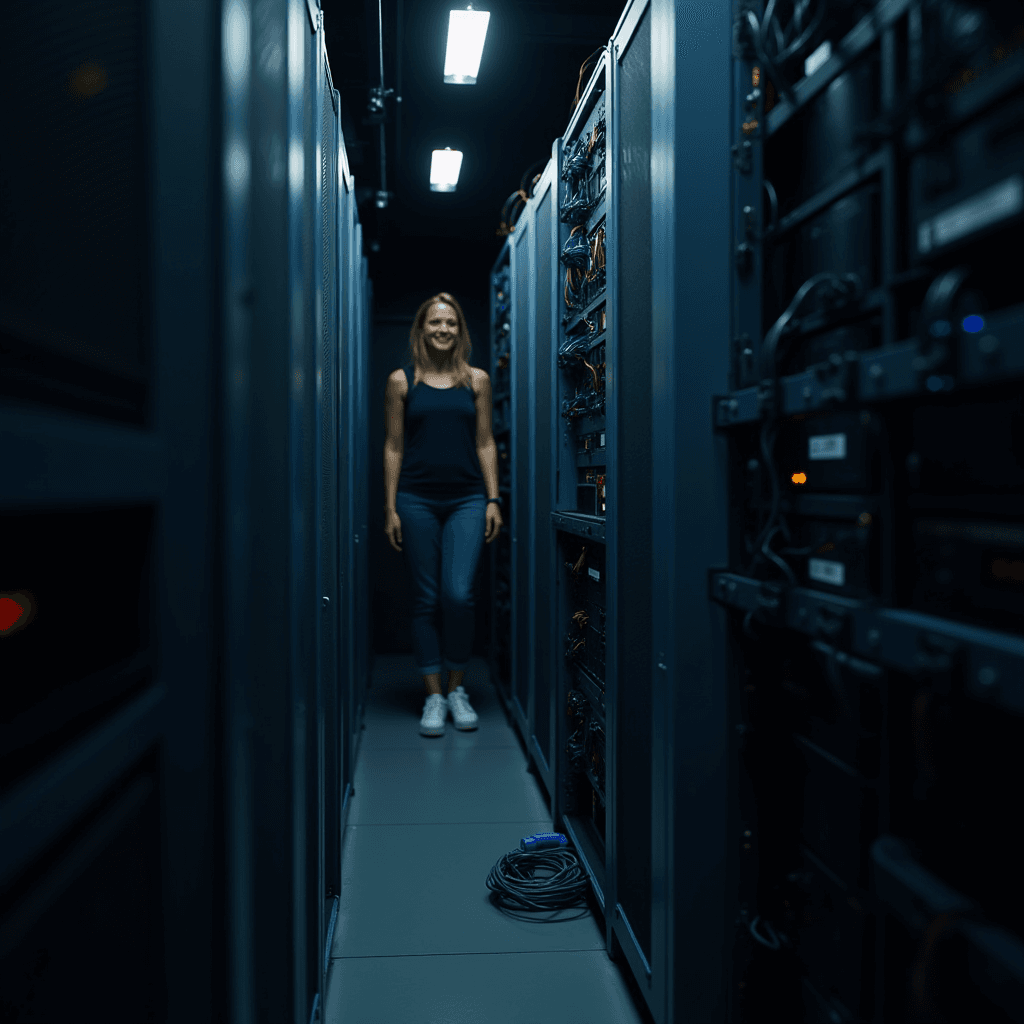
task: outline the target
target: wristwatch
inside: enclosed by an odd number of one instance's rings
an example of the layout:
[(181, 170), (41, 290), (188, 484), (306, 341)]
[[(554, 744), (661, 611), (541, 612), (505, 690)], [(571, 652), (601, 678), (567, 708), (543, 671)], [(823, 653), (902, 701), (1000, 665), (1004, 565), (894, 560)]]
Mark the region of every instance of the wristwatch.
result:
[(500, 497), (496, 498), (488, 498), (486, 503), (497, 503), (501, 509), (502, 505), (502, 501)]

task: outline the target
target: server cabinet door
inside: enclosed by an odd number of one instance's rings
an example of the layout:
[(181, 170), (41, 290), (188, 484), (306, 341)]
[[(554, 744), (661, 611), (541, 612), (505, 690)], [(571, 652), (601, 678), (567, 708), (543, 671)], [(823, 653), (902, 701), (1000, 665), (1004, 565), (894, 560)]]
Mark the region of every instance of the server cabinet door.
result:
[(534, 442), (532, 446), (533, 528), (532, 572), (535, 584), (531, 603), (534, 641), (531, 649), (533, 670), (532, 753), (549, 794), (553, 798), (555, 788), (552, 720), (555, 695), (555, 676), (553, 656), (554, 582), (554, 541), (551, 515), (554, 491), (552, 445), (553, 362), (552, 349), (557, 343), (557, 242), (558, 232), (557, 199), (557, 142), (554, 157), (548, 164), (534, 190), (534, 273), (535, 305), (533, 318), (534, 342), (530, 351), (530, 394)]
[(651, 733), (653, 714), (651, 687), (651, 487), (654, 452), (651, 425), (651, 263), (634, 255), (651, 252), (650, 160), (651, 156), (651, 12), (647, 3), (633, 3), (612, 43), (609, 142), (612, 182), (607, 251), (612, 313), (612, 414), (609, 430), (612, 451), (609, 466), (611, 500), (608, 515), (610, 560), (608, 678), (611, 697), (609, 799), (612, 810), (607, 821), (611, 895), (616, 913), (608, 915), (609, 942), (618, 941), (649, 1004), (652, 1000), (652, 884), (651, 880), (652, 788)]
[(524, 737), (531, 735), (529, 723), (532, 666), (531, 591), (532, 586), (533, 482), (531, 453), (533, 449), (532, 401), (530, 391), (531, 352), (533, 344), (533, 323), (535, 312), (532, 244), (533, 240), (533, 207), (530, 203), (519, 219), (512, 240), (511, 270), (513, 282), (512, 355), (513, 424), (512, 439), (513, 523), (512, 562), (513, 619), (512, 624), (512, 707)]
[(712, 433), (707, 411), (712, 395), (726, 390), (730, 333), (730, 270), (736, 261), (730, 237), (730, 145), (742, 154), (740, 111), (731, 107), (731, 15), (729, 6), (716, 7), (710, 21), (693, 5), (651, 0), (651, 137), (652, 427), (658, 461), (652, 477), (652, 652), (644, 667), (652, 682), (652, 887), (653, 1012), (658, 1021), (728, 1019), (729, 970), (722, 951), (735, 935), (730, 873), (740, 844), (730, 836), (732, 757), (735, 739), (728, 731), (727, 702), (732, 699), (725, 669), (724, 615), (707, 598), (707, 566), (727, 564), (728, 508), (725, 491), (724, 443)]
[(319, 673), (318, 743), (320, 747), (320, 827), (323, 835), (322, 886), (320, 897), (324, 905), (322, 931), (320, 992), (325, 994), (331, 923), (340, 890), (340, 795), (337, 784), (337, 608), (337, 437), (335, 372), (337, 339), (337, 279), (338, 111), (321, 33), (321, 129), (320, 152), (321, 230), (317, 249), (321, 257), (317, 374), (319, 456), (318, 460), (320, 612), (321, 626)]
[(364, 391), (366, 354), (369, 332), (367, 296), (367, 262), (363, 254), (362, 226), (357, 223), (355, 243), (355, 272), (358, 301), (358, 322), (354, 342), (352, 407), (354, 428), (353, 435), (356, 451), (353, 460), (353, 515), (354, 547), (353, 604), (353, 657), (355, 705), (355, 727), (361, 731), (367, 684), (366, 674), (368, 653), (366, 632), (368, 591), (368, 569), (366, 528), (367, 454), (366, 433), (364, 427)]
[(322, 627), (319, 573), (319, 498), (317, 487), (319, 444), (317, 361), (319, 355), (318, 300), (322, 285), (322, 251), (318, 244), (322, 223), (320, 213), (319, 137), (322, 117), (319, 102), (323, 68), (317, 32), (312, 32), (306, 9), (288, 19), (289, 70), (292, 81), (302, 76), (303, 88), (288, 90), (289, 152), (302, 152), (301, 187), (295, 167), (289, 191), (289, 288), (292, 318), (289, 334), (291, 391), (288, 434), (290, 515), (289, 631), (294, 639), (289, 668), (295, 730), (292, 748), (293, 782), (302, 786), (293, 827), (300, 844), (295, 884), (293, 1014), (309, 1016), (317, 998), (322, 973), (324, 932), (321, 738), (319, 723), (322, 708), (319, 664)]
[(351, 247), (351, 226), (355, 201), (353, 182), (346, 169), (341, 179), (339, 195), (338, 269), (339, 289), (339, 311), (336, 378), (336, 431), (338, 450), (338, 493), (336, 530), (339, 598), (338, 603), (338, 701), (337, 718), (341, 749), (339, 773), (342, 842), (354, 767), (353, 740), (351, 728), (351, 631), (348, 617), (351, 586), (350, 535), (350, 462), (353, 453), (349, 441), (351, 434), (348, 419), (348, 383), (351, 355), (349, 343), (352, 312)]
[(369, 446), (366, 440), (369, 436), (368, 395), (369, 365), (369, 349), (372, 326), (372, 290), (368, 274), (368, 258), (361, 256), (361, 285), (363, 308), (362, 330), (359, 359), (357, 409), (358, 413), (358, 459), (359, 473), (357, 487), (359, 502), (359, 588), (356, 596), (357, 612), (356, 633), (359, 655), (358, 680), (364, 702), (369, 687), (372, 652), (369, 608), (373, 605), (369, 577)]
[(349, 198), (349, 214), (345, 234), (348, 248), (346, 255), (346, 277), (348, 284), (347, 320), (344, 341), (344, 365), (342, 389), (344, 435), (341, 439), (341, 449), (345, 454), (344, 499), (345, 511), (343, 543), (343, 577), (345, 581), (345, 593), (343, 601), (343, 621), (345, 680), (345, 695), (349, 744), (349, 768), (353, 775), (358, 754), (359, 725), (358, 718), (359, 697), (356, 676), (355, 627), (355, 602), (357, 593), (356, 536), (357, 529), (354, 484), (356, 474), (355, 413), (356, 364), (360, 321), (360, 290), (357, 269), (359, 261), (355, 215), (355, 197), (353, 192)]

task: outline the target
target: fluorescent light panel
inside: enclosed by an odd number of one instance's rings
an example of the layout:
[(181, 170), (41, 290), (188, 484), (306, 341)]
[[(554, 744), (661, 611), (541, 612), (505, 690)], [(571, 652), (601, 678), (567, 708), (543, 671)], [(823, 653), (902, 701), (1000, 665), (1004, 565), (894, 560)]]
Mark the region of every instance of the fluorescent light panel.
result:
[(463, 152), (446, 149), (432, 151), (432, 157), (430, 175), (430, 187), (432, 191), (445, 192), (454, 191), (458, 181), (463, 157)]
[(477, 78), (490, 16), (490, 12), (464, 10), (451, 10), (444, 70), (444, 82), (452, 84), (475, 84)]

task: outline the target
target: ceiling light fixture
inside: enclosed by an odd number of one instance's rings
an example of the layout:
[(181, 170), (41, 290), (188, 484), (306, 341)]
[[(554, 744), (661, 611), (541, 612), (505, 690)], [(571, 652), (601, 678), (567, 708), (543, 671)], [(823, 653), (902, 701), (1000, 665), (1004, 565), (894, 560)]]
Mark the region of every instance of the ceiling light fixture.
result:
[(466, 11), (451, 9), (444, 70), (444, 83), (461, 84), (471, 85), (476, 83), (490, 16), (489, 12), (473, 11), (471, 3)]
[(462, 151), (454, 151), (447, 147), (443, 150), (433, 150), (430, 174), (430, 187), (432, 191), (443, 192), (454, 192), (459, 177), (463, 156)]

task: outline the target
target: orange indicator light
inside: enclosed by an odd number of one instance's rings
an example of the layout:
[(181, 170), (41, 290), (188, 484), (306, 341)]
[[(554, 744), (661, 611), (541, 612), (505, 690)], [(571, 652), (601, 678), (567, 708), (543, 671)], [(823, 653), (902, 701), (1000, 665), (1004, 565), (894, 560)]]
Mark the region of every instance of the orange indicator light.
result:
[(807, 477), (805, 473), (801, 472), (793, 473), (791, 478), (793, 483), (800, 485), (807, 483)]

